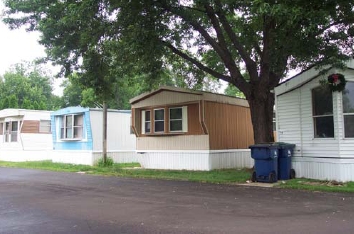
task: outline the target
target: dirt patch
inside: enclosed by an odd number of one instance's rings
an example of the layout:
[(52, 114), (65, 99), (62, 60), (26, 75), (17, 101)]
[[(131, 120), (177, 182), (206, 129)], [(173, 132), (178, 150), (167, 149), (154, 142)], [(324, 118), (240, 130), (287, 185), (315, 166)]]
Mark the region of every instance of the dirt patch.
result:
[(345, 184), (341, 182), (335, 181), (299, 181), (299, 183), (300, 183), (308, 185), (319, 185), (333, 187), (340, 187), (345, 186)]

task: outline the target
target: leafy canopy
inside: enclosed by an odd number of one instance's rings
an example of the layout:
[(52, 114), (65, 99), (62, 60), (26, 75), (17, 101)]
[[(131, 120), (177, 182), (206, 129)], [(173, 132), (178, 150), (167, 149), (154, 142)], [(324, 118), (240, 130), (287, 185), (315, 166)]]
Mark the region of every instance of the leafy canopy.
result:
[(52, 94), (52, 78), (39, 66), (32, 63), (24, 63), (20, 64), (17, 64), (0, 78), (0, 109), (9, 108), (22, 108), (27, 109), (50, 110), (59, 108), (61, 104), (59, 100), (60, 98)]
[[(28, 30), (39, 30), (43, 34), (41, 42), (47, 49), (48, 59), (63, 66), (63, 71), (69, 74), (73, 70), (82, 71), (90, 77), (81, 81), (97, 91), (95, 95), (102, 95), (111, 82), (112, 77), (128, 78), (134, 75), (145, 75), (151, 80), (159, 80), (166, 69), (184, 73), (197, 80), (202, 81), (206, 74), (235, 85), (249, 101), (256, 142), (272, 140), (272, 116), (274, 97), (271, 91), (279, 82), (289, 69), (298, 68), (304, 69), (314, 65), (341, 65), (342, 61), (353, 56), (354, 16), (353, 10), (354, 2), (345, 0), (228, 0), (185, 0), (181, 1), (167, 0), (94, 0), (76, 1), (68, 0), (62, 1), (40, 0), (5, 0), (7, 8), (5, 22), (12, 28), (26, 25)], [(87, 68), (93, 69), (92, 74)]]

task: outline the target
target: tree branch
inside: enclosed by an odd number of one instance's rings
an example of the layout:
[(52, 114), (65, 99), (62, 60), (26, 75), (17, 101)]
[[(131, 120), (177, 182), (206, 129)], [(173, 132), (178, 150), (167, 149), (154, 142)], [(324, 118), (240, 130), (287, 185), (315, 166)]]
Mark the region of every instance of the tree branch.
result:
[(168, 48), (175, 54), (186, 60), (190, 62), (196, 66), (201, 70), (215, 77), (225, 81), (227, 82), (231, 82), (231, 77), (220, 73), (204, 65), (196, 59), (191, 57), (187, 54), (178, 49), (171, 44), (165, 41), (162, 41), (163, 44)]
[[(236, 49), (241, 56), (241, 57), (244, 61), (246, 63), (246, 67), (250, 75), (250, 79), (253, 80), (259, 79), (258, 78), (257, 65), (251, 58), (242, 45), (239, 41), (237, 36), (234, 32), (228, 21), (223, 13), (221, 11), (217, 13), (217, 14), (222, 25), (225, 31)], [(216, 3), (221, 10), (221, 5), (220, 1), (216, 1)]]
[(163, 5), (164, 9), (170, 12), (179, 16), (189, 24), (197, 31), (198, 31), (205, 40), (209, 43), (219, 56), (224, 63), (226, 67), (230, 72), (237, 79), (243, 79), (243, 77), (239, 69), (236, 67), (231, 55), (227, 50), (225, 47), (225, 49), (212, 37), (209, 34), (202, 25), (191, 19), (180, 11), (177, 10), (166, 5)]

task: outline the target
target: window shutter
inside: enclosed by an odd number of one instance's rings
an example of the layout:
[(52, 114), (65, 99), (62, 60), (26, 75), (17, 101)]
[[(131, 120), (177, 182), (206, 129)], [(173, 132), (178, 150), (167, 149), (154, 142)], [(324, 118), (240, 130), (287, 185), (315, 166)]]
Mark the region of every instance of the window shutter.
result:
[(141, 133), (144, 134), (145, 134), (145, 110), (142, 110), (141, 113)]
[(182, 131), (184, 132), (188, 132), (188, 117), (187, 108), (188, 108), (187, 106), (183, 106), (182, 109)]

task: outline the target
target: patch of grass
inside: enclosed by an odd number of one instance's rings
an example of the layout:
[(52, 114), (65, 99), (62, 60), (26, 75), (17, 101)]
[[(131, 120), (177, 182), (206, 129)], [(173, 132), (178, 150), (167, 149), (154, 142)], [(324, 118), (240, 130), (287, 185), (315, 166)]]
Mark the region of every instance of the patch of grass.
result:
[[(56, 163), (49, 161), (23, 162), (10, 162), (0, 161), (0, 166), (7, 167), (26, 168), (68, 172), (84, 172), (87, 174), (124, 177), (141, 178), (157, 179), (176, 180), (226, 184), (237, 183), (244, 183), (251, 178), (252, 169), (230, 169), (207, 171), (165, 170), (160, 170), (146, 169), (140, 168), (140, 163), (121, 163), (106, 167), (97, 166), (77, 165), (72, 164)], [(354, 182), (342, 183), (331, 181), (323, 181), (307, 179), (292, 179), (275, 184), (274, 186), (282, 188), (330, 192), (354, 192)]]
[(102, 157), (98, 159), (95, 163), (96, 166), (101, 167), (109, 167), (113, 166), (114, 163), (113, 158), (109, 157), (106, 158), (106, 162), (105, 163), (103, 157)]
[(87, 165), (80, 165), (61, 163), (54, 163), (49, 160), (45, 160), (47, 161), (34, 161), (18, 162), (14, 162), (0, 161), (0, 166), (5, 167), (26, 168), (35, 169), (39, 169), (55, 171), (73, 172), (84, 171), (88, 171), (92, 169), (92, 167)]
[(292, 189), (309, 190), (314, 191), (335, 192), (350, 192), (350, 193), (354, 192), (354, 182), (340, 183), (341, 182), (331, 181), (324, 181), (309, 179), (300, 178), (298, 179), (294, 179), (281, 182), (277, 185), (275, 186), (282, 188)]
[(54, 163), (50, 161), (24, 162), (8, 162), (0, 161), (0, 166), (7, 167), (27, 168), (69, 172), (85, 172), (89, 174), (126, 177), (141, 178), (161, 179), (174, 180), (193, 181), (213, 183), (243, 183), (250, 179), (251, 173), (251, 169), (231, 169), (207, 171), (165, 170), (142, 169), (139, 163), (126, 163), (114, 164), (109, 167), (94, 166), (78, 165), (58, 163)]

